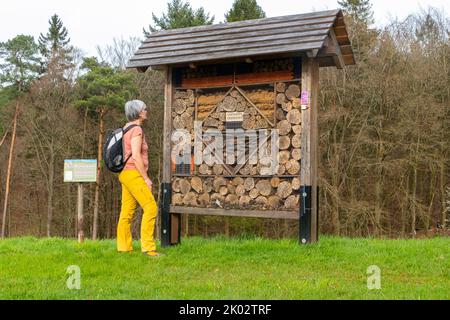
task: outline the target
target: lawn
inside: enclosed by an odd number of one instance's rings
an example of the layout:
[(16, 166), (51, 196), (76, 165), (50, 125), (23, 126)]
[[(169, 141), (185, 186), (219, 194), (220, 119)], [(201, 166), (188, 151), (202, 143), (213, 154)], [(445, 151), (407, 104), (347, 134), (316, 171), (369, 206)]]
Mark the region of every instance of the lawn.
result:
[[(26, 237), (0, 240), (0, 299), (450, 299), (450, 238), (446, 237), (415, 240), (355, 239), (332, 237), (322, 237), (317, 245), (301, 246), (293, 239), (274, 240), (258, 238), (230, 238), (219, 237), (208, 239), (196, 237), (184, 238), (181, 245), (160, 250), (166, 255), (155, 258), (144, 256), (139, 251), (139, 243), (135, 242), (135, 252), (118, 254), (115, 250), (115, 240), (87, 241), (81, 245), (72, 239)], [(369, 290), (367, 286), (367, 268), (372, 265), (379, 266), (381, 273), (381, 290)], [(69, 276), (66, 271), (71, 264), (79, 266), (81, 274), (81, 290), (69, 290), (66, 283)]]

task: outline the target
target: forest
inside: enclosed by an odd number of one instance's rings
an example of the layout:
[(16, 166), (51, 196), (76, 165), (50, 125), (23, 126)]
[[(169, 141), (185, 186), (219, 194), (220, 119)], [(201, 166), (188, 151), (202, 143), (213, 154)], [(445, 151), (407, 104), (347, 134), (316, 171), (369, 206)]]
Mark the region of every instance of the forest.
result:
[[(403, 20), (392, 19), (384, 26), (376, 28), (370, 0), (340, 0), (339, 4), (344, 14), (357, 65), (342, 69), (320, 68), (319, 137), (320, 233), (354, 237), (415, 237), (449, 233), (450, 223), (450, 18), (441, 10), (431, 7), (414, 12)], [(149, 146), (150, 176), (153, 180), (155, 198), (159, 199), (159, 187), (162, 173), (164, 82), (164, 74), (151, 69), (143, 73), (125, 67), (145, 36), (154, 31), (210, 24), (216, 19), (202, 8), (193, 9), (188, 2), (173, 0), (168, 4), (166, 14), (152, 16), (153, 24), (143, 28), (143, 33), (129, 39), (116, 39), (109, 45), (97, 48), (97, 57), (88, 57), (70, 43), (70, 32), (56, 14), (49, 19), (49, 30), (43, 30), (38, 40), (28, 35), (20, 35), (8, 40), (0, 39), (0, 223), (3, 237), (30, 235), (41, 237), (76, 237), (77, 185), (63, 182), (63, 159), (99, 159), (98, 182), (85, 185), (85, 235), (90, 238), (114, 238), (120, 210), (120, 184), (116, 175), (106, 170), (101, 161), (101, 149), (106, 132), (125, 124), (124, 103), (132, 99), (141, 99), (151, 109), (151, 115), (144, 127)], [(268, 237), (295, 237), (298, 231), (298, 222), (278, 219), (185, 216), (182, 225), (183, 235), (237, 235), (256, 234)], [(226, 22), (263, 18), (267, 15), (254, 0), (236, 0), (224, 17)], [(139, 219), (135, 219), (133, 234), (139, 235)]]

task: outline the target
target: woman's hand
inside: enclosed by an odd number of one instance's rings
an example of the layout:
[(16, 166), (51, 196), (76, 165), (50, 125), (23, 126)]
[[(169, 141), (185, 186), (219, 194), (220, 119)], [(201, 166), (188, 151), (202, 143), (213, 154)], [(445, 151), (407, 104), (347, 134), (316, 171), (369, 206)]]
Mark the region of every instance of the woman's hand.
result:
[(148, 178), (146, 178), (145, 181), (150, 190), (151, 192), (152, 190), (152, 181)]

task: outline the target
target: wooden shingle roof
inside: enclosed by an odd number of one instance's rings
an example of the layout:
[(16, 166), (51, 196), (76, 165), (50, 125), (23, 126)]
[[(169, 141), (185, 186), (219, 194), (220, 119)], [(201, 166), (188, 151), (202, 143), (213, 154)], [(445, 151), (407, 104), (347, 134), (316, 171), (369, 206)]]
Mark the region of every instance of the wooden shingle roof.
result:
[(144, 69), (149, 67), (157, 69), (167, 65), (176, 65), (235, 58), (244, 58), (265, 55), (273, 55), (290, 53), (294, 54), (305, 52), (310, 56), (318, 57), (321, 66), (341, 66), (355, 64), (353, 54), (341, 10), (330, 10), (318, 12), (260, 19), (161, 31), (152, 33), (143, 43), (139, 49), (130, 60), (127, 67), (132, 68)]

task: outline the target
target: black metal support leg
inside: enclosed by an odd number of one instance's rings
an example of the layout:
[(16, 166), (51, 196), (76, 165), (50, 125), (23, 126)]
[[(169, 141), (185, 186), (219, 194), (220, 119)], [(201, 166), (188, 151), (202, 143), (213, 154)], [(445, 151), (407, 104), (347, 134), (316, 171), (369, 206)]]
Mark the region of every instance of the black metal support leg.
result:
[(311, 243), (311, 222), (312, 214), (311, 216), (312, 198), (312, 186), (301, 186), (300, 191), (300, 206), (299, 229), (299, 243), (304, 244)]
[(171, 219), (170, 208), (171, 194), (172, 192), (170, 183), (161, 183), (161, 196), (159, 209), (160, 213), (161, 225), (161, 246), (164, 247), (170, 246), (171, 242)]

